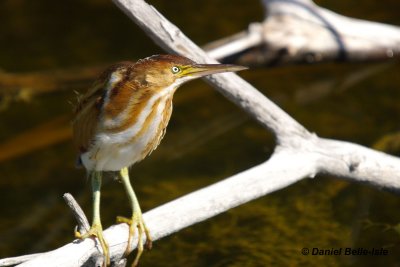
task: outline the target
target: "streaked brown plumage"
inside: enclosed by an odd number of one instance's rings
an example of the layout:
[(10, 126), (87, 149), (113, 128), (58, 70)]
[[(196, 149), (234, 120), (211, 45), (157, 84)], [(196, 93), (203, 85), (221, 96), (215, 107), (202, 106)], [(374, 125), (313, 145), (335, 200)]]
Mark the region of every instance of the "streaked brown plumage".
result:
[(128, 194), (133, 213), (131, 219), (120, 218), (119, 222), (127, 222), (130, 226), (127, 253), (131, 251), (130, 244), (133, 233), (136, 227), (139, 235), (138, 248), (138, 254), (133, 264), (136, 265), (143, 250), (142, 234), (146, 233), (146, 242), (150, 246), (151, 241), (148, 230), (144, 224), (138, 202), (129, 181), (128, 167), (143, 159), (157, 147), (163, 137), (172, 112), (172, 101), (174, 92), (184, 82), (200, 77), (211, 74), (229, 71), (238, 71), (246, 68), (240, 66), (216, 64), (212, 65), (198, 64), (184, 57), (173, 55), (157, 55), (134, 62), (122, 62), (114, 65), (103, 72), (93, 86), (84, 96), (80, 98), (76, 107), (73, 123), (74, 142), (79, 151), (80, 162), (85, 167), (92, 179), (93, 195), (93, 223), (89, 232), (83, 235), (76, 233), (77, 237), (84, 238), (91, 236), (98, 237), (105, 256), (105, 265), (109, 264), (109, 254), (107, 244), (103, 237), (99, 211), (100, 199), (101, 171), (120, 171), (121, 180)]

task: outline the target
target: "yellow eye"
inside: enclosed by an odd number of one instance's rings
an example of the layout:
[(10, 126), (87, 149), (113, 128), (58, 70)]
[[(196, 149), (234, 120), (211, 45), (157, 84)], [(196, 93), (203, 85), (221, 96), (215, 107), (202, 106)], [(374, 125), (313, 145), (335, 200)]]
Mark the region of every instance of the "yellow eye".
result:
[(172, 73), (176, 74), (180, 72), (181, 70), (179, 67), (175, 66), (174, 65), (171, 69)]

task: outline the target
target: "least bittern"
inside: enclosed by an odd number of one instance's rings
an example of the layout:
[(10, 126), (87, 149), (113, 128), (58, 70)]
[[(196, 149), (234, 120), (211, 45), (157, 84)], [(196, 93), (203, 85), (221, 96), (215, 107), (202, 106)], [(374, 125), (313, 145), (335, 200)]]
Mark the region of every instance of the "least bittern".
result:
[[(104, 265), (109, 265), (110, 257), (107, 243), (103, 236), (100, 214), (100, 192), (102, 176), (102, 171), (119, 171), (120, 178), (128, 196), (132, 210), (131, 218), (116, 217), (118, 222), (126, 222), (129, 226), (128, 246), (125, 253), (129, 254), (131, 246), (131, 240), (136, 228), (138, 233), (137, 255), (132, 265), (136, 266), (145, 246), (152, 246), (149, 231), (144, 223), (139, 203), (129, 180), (128, 167), (140, 161), (156, 149), (163, 137), (172, 112), (172, 98), (177, 88), (185, 82), (207, 75), (224, 72), (239, 71), (247, 68), (241, 66), (218, 64), (198, 64), (187, 58), (175, 55), (156, 55), (134, 62), (124, 62), (116, 64), (107, 69), (98, 79), (92, 88), (78, 101), (73, 122), (74, 140), (80, 152), (79, 161), (86, 169), (91, 179), (93, 199), (93, 217), (91, 229), (85, 234), (76, 233), (77, 238), (97, 237), (102, 249), (104, 257)], [(143, 244), (142, 238), (143, 232), (146, 237), (146, 244)]]

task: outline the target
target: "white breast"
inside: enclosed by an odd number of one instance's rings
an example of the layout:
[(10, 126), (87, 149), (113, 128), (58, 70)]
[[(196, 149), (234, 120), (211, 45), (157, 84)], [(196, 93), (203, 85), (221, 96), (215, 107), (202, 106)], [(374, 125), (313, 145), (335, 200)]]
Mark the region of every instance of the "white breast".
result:
[[(117, 171), (121, 169), (132, 165), (142, 159), (142, 153), (148, 144), (150, 142), (155, 138), (158, 133), (160, 123), (162, 122), (164, 111), (163, 113), (167, 101), (171, 101), (171, 97), (176, 88), (170, 87), (172, 88), (167, 88), (151, 97), (146, 106), (139, 115), (138, 119), (135, 124), (123, 131), (116, 133), (98, 132), (96, 136), (94, 145), (85, 153), (81, 154), (81, 161), (87, 170), (108, 171)], [(159, 100), (161, 100), (157, 106), (157, 111), (147, 130), (141, 135), (134, 139), (134, 142), (127, 144), (126, 141), (131, 139), (137, 135), (148, 117), (151, 113), (153, 105)]]

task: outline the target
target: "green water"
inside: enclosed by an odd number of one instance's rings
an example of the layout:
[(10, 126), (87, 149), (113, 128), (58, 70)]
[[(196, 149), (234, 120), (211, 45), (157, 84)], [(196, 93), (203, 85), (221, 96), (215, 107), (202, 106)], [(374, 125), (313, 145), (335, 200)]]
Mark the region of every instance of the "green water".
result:
[[(318, 176), (317, 178), (304, 180), (292, 186), (242, 206), (156, 242), (153, 250), (143, 256), (140, 266), (397, 266), (400, 258), (400, 235), (390, 229), (385, 231), (377, 223), (367, 229), (365, 221), (393, 225), (400, 222), (398, 195), (332, 177)], [(203, 82), (195, 81), (180, 88), (176, 95), (174, 111), (166, 136), (161, 145), (151, 156), (132, 169), (133, 182), (144, 211), (265, 161), (274, 149), (273, 137), (236, 107)], [(19, 73), (68, 69), (108, 64), (115, 61), (140, 58), (162, 52), (128, 19), (108, 0), (69, 1), (37, 1), (5, 0), (0, 3), (0, 68), (6, 72)], [(387, 134), (399, 131), (400, 105), (400, 65), (393, 63), (374, 64), (328, 64), (313, 66), (295, 66), (270, 69), (258, 69), (244, 72), (240, 75), (253, 84), (306, 127), (320, 136), (350, 141), (371, 146)], [(90, 186), (83, 170), (74, 168), (75, 154), (71, 141), (67, 140), (11, 159), (0, 162), (0, 258), (50, 250), (72, 241), (75, 222), (61, 196), (66, 192), (72, 192), (89, 216), (91, 208)], [(150, 2), (197, 43), (203, 44), (242, 30), (251, 22), (262, 20), (263, 13), (258, 1), (159, 1)], [(70, 114), (76, 86), (68, 90), (34, 96), (28, 101), (11, 102), (0, 114), (0, 143), (57, 117)], [(317, 3), (342, 14), (400, 25), (398, 13), (400, 5), (397, 1), (318, 1)], [(122, 186), (108, 177), (102, 190), (102, 217), (105, 225), (112, 225), (116, 215), (128, 215), (129, 209)], [(389, 256), (303, 256), (300, 252), (303, 247), (327, 249), (345, 247), (388, 248)]]

